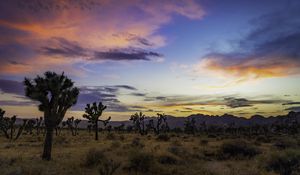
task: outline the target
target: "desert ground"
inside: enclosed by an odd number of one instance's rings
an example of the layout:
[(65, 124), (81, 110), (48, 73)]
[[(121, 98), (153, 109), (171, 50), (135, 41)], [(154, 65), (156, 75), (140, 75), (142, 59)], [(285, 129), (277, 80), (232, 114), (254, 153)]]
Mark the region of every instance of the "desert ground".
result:
[(51, 161), (43, 161), (41, 158), (44, 138), (43, 134), (23, 134), (17, 141), (9, 141), (4, 137), (0, 137), (0, 162), (1, 174), (6, 175), (17, 175), (21, 174), (32, 175), (57, 175), (72, 174), (85, 175), (89, 174), (94, 175), (152, 174), (173, 175), (275, 175), (296, 175), (300, 174), (299, 162), (300, 158), (300, 139), (299, 135), (270, 135), (266, 136), (260, 135), (248, 137), (242, 136), (225, 135), (199, 134), (191, 135), (173, 132), (165, 134), (155, 135), (156, 134), (141, 135), (137, 133), (132, 133), (112, 131), (113, 132), (104, 131), (100, 132), (98, 141), (94, 141), (94, 135), (86, 130), (80, 130), (76, 136), (72, 136), (69, 130), (63, 130), (60, 135), (54, 136), (54, 140)]

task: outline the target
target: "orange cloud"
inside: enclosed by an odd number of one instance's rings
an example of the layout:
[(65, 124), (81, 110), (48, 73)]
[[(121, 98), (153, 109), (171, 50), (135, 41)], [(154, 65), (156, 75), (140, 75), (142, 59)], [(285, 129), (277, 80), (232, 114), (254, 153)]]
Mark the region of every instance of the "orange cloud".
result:
[(241, 80), (245, 80), (263, 78), (278, 77), (282, 77), (291, 75), (300, 74), (299, 66), (300, 66), (297, 60), (289, 58), (283, 58), (274, 56), (262, 58), (252, 58), (244, 59), (242, 58), (238, 60), (237, 59), (233, 59), (229, 57), (220, 57), (216, 56), (214, 57), (208, 57), (204, 59), (197, 65), (197, 69), (203, 71), (201, 72), (207, 71), (211, 72), (220, 76), (235, 77)]
[[(23, 4), (12, 2), (6, 4), (6, 9), (1, 9), (4, 13), (8, 14), (6, 18), (0, 18), (0, 26), (4, 26), (8, 30), (13, 30), (25, 34), (0, 38), (0, 45), (9, 44), (20, 45), (33, 52), (30, 59), (25, 56), (14, 58), (12, 57), (0, 58), (2, 63), (1, 70), (2, 73), (8, 73), (29, 72), (38, 68), (30, 63), (39, 61), (42, 67), (50, 67), (53, 65), (53, 59), (39, 53), (40, 47), (48, 46), (52, 38), (61, 38), (76, 43), (80, 46), (94, 50), (122, 49), (130, 47), (136, 47), (144, 49), (154, 49), (162, 46), (166, 44), (166, 40), (163, 36), (156, 33), (157, 29), (171, 20), (173, 14), (178, 14), (191, 19), (201, 19), (204, 14), (202, 7), (193, 0), (183, 1), (184, 0), (166, 1), (153, 1), (131, 0), (117, 1), (111, 0), (107, 1), (103, 0), (96, 1), (94, 0), (82, 1), (75, 2), (66, 0), (64, 1), (42, 1), (36, 4), (36, 1)], [(23, 65), (14, 65), (2, 62), (9, 59), (18, 62), (22, 61)], [(79, 60), (76, 57), (75, 60), (69, 60), (64, 63), (70, 65)], [(46, 62), (41, 63), (41, 59)]]

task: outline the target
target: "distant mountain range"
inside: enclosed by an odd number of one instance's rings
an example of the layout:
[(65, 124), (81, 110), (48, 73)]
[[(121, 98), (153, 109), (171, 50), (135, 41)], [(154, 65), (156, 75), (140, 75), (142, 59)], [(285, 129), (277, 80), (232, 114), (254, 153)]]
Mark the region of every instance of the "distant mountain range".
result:
[[(169, 125), (170, 128), (173, 128), (178, 127), (183, 128), (186, 120), (194, 118), (198, 127), (199, 127), (204, 121), (206, 125), (211, 126), (213, 125), (218, 126), (223, 126), (233, 124), (236, 126), (241, 126), (262, 125), (267, 125), (277, 123), (283, 123), (287, 120), (291, 118), (295, 118), (300, 124), (300, 112), (291, 112), (286, 115), (284, 115), (265, 117), (261, 115), (255, 115), (249, 118), (245, 118), (232, 115), (228, 114), (225, 114), (221, 116), (215, 116), (200, 114), (195, 114), (185, 117), (181, 117), (167, 116), (167, 121)], [(125, 126), (132, 125), (132, 121), (112, 121), (108, 123), (113, 127), (122, 125), (123, 123)], [(88, 124), (88, 120), (82, 120), (82, 121), (79, 125), (80, 128), (86, 128)], [(150, 119), (154, 119), (154, 122), (156, 117), (150, 117), (146, 119), (145, 124)], [(99, 127), (103, 127), (102, 123), (100, 121), (99, 123)], [(21, 123), (21, 119), (18, 119), (17, 123)]]

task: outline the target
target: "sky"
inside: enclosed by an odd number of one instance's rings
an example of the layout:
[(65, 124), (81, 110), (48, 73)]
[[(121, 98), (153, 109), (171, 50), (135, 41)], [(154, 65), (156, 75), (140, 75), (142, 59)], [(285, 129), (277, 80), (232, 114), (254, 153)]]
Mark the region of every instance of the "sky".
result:
[(249, 117), (255, 114), (270, 116), (285, 114), (291, 111), (300, 111), (300, 2), (296, 0), (254, 0), (250, 1), (230, 0), (84, 0), (2, 0), (0, 4), (0, 108), (4, 109), (8, 116), (15, 115), (26, 118), (42, 116), (37, 107), (38, 102), (32, 101), (24, 96), (23, 77), (34, 78), (46, 71), (63, 72), (74, 81), (80, 92), (77, 104), (70, 109), (66, 115), (81, 118), (86, 104), (100, 101), (107, 106), (103, 117), (111, 116), (113, 120), (127, 120), (133, 113), (141, 111), (150, 117), (160, 113), (181, 117), (198, 113), (212, 115), (232, 114), (241, 117)]

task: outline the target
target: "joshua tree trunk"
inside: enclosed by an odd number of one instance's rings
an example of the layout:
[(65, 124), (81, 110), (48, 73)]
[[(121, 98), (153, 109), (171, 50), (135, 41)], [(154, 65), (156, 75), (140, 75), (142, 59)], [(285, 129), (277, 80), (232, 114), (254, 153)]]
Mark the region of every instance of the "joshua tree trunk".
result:
[(48, 129), (47, 127), (46, 134), (44, 145), (44, 149), (42, 157), (42, 159), (50, 161), (48, 160), (51, 160), (51, 152), (52, 148), (53, 132), (53, 127), (49, 127)]
[(95, 140), (98, 140), (98, 119), (95, 124)]

